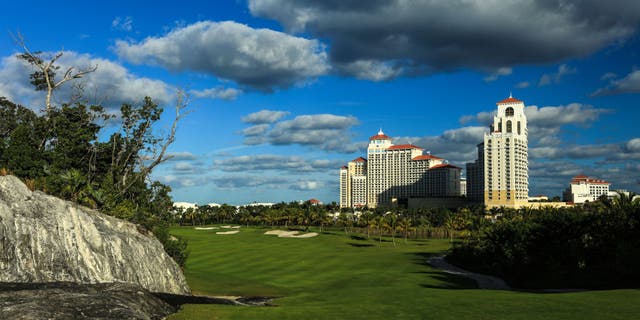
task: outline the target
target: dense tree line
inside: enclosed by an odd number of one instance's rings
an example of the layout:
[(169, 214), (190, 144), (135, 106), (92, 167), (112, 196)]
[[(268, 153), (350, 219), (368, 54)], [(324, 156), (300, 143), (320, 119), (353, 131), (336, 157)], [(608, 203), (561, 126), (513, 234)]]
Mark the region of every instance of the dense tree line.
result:
[(194, 208), (175, 208), (173, 218), (176, 223), (183, 225), (199, 225), (232, 223), (250, 226), (280, 227), (307, 230), (312, 226), (321, 231), (330, 228), (342, 230), (347, 234), (352, 233), (357, 233), (380, 239), (384, 236), (392, 237), (393, 242), (396, 237), (411, 238), (444, 237), (464, 236), (470, 229), (489, 222), (484, 219), (483, 206), (470, 209), (466, 208), (453, 212), (446, 209), (420, 209), (380, 208), (371, 209), (367, 208), (356, 210), (340, 208), (334, 203), (323, 205), (319, 205), (307, 202), (276, 203), (271, 206), (247, 206), (235, 207), (224, 204), (220, 206), (198, 206)]
[[(141, 232), (153, 232), (163, 244), (168, 253), (181, 265), (186, 261), (186, 242), (169, 236), (168, 229), (173, 202), (169, 194), (171, 188), (156, 181), (150, 181), (149, 174), (154, 167), (167, 159), (166, 150), (173, 140), (180, 111), (186, 104), (180, 95), (176, 107), (176, 118), (169, 134), (165, 136), (156, 135), (153, 129), (163, 111), (151, 98), (146, 97), (136, 104), (123, 104), (117, 119), (106, 112), (102, 106), (77, 102), (54, 105), (50, 98), (57, 86), (85, 73), (74, 73), (72, 68), (66, 71), (61, 80), (57, 80), (55, 62), (61, 54), (47, 60), (38, 53), (26, 52), (17, 57), (34, 66), (35, 71), (30, 77), (35, 90), (47, 90), (46, 106), (40, 113), (0, 96), (0, 170), (2, 174), (12, 174), (18, 176), (33, 190), (39, 190), (139, 224)], [(109, 138), (98, 139), (101, 135)]]
[(456, 243), (448, 259), (455, 263), (480, 272), (501, 276), (517, 287), (530, 288), (599, 288), (640, 287), (640, 198), (633, 201), (631, 197), (622, 194), (617, 198), (609, 199), (603, 198), (596, 202), (569, 208), (554, 208), (511, 210), (505, 209), (495, 211), (500, 216), (495, 223), (486, 224), (482, 227), (472, 231), (468, 237)]

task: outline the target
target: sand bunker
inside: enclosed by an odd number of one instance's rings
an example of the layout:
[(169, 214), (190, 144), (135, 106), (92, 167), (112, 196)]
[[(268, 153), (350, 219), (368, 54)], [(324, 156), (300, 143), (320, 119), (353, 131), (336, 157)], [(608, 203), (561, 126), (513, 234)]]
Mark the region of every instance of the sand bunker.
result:
[(299, 231), (293, 231), (275, 230), (272, 230), (265, 232), (265, 235), (277, 235), (278, 237), (291, 238), (307, 238), (314, 237), (318, 235), (318, 233), (312, 232), (311, 233), (299, 234)]
[(215, 233), (219, 235), (224, 235), (235, 234), (239, 233), (239, 230), (233, 230), (233, 231), (217, 232)]
[(196, 227), (193, 229), (198, 230), (209, 230), (218, 229), (218, 227)]
[(226, 226), (221, 226), (221, 228), (228, 229), (237, 229), (241, 227), (239, 226), (234, 226), (224, 225)]

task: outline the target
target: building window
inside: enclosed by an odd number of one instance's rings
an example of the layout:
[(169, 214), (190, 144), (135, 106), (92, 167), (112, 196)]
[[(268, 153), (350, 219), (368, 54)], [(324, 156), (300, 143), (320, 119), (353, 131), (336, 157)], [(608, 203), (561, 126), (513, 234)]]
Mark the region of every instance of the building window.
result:
[(517, 123), (517, 134), (521, 134), (521, 123), (519, 120)]
[(508, 120), (506, 124), (506, 127), (507, 133), (511, 133), (512, 131), (512, 124), (511, 120)]
[(512, 107), (508, 107), (505, 111), (505, 116), (514, 116), (514, 109)]

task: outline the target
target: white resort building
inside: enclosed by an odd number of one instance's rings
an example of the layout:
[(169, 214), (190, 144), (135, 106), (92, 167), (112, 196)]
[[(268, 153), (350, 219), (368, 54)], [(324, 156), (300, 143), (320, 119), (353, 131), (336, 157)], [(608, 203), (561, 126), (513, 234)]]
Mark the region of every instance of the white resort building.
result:
[(568, 188), (563, 193), (563, 200), (567, 202), (571, 202), (576, 204), (595, 201), (602, 196), (609, 196), (610, 183), (600, 179), (584, 176), (586, 175), (578, 175), (571, 180)]
[(340, 169), (340, 207), (358, 207), (367, 206), (372, 208), (381, 205), (395, 205), (410, 198), (431, 198), (456, 197), (460, 196), (460, 168), (449, 164), (443, 159), (424, 152), (422, 148), (410, 144), (394, 145), (391, 138), (380, 130), (377, 135), (370, 137), (367, 153), (368, 160), (360, 157), (351, 161), (345, 166)]

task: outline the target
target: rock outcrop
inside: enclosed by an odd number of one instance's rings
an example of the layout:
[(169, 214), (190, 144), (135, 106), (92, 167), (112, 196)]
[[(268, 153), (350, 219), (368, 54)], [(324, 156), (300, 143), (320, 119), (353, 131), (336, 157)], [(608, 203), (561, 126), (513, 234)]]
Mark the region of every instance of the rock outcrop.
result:
[(0, 319), (137, 319), (143, 320), (154, 319), (163, 319), (167, 316), (177, 311), (178, 307), (165, 302), (160, 298), (137, 285), (128, 283), (79, 284), (73, 283), (0, 283)]
[(165, 252), (161, 243), (151, 234), (141, 230), (133, 224), (40, 192), (32, 192), (15, 176), (0, 176), (0, 282), (27, 283), (68, 282), (89, 284), (118, 282), (133, 283), (151, 292), (162, 292), (176, 294), (190, 294), (190, 290), (179, 267)]

